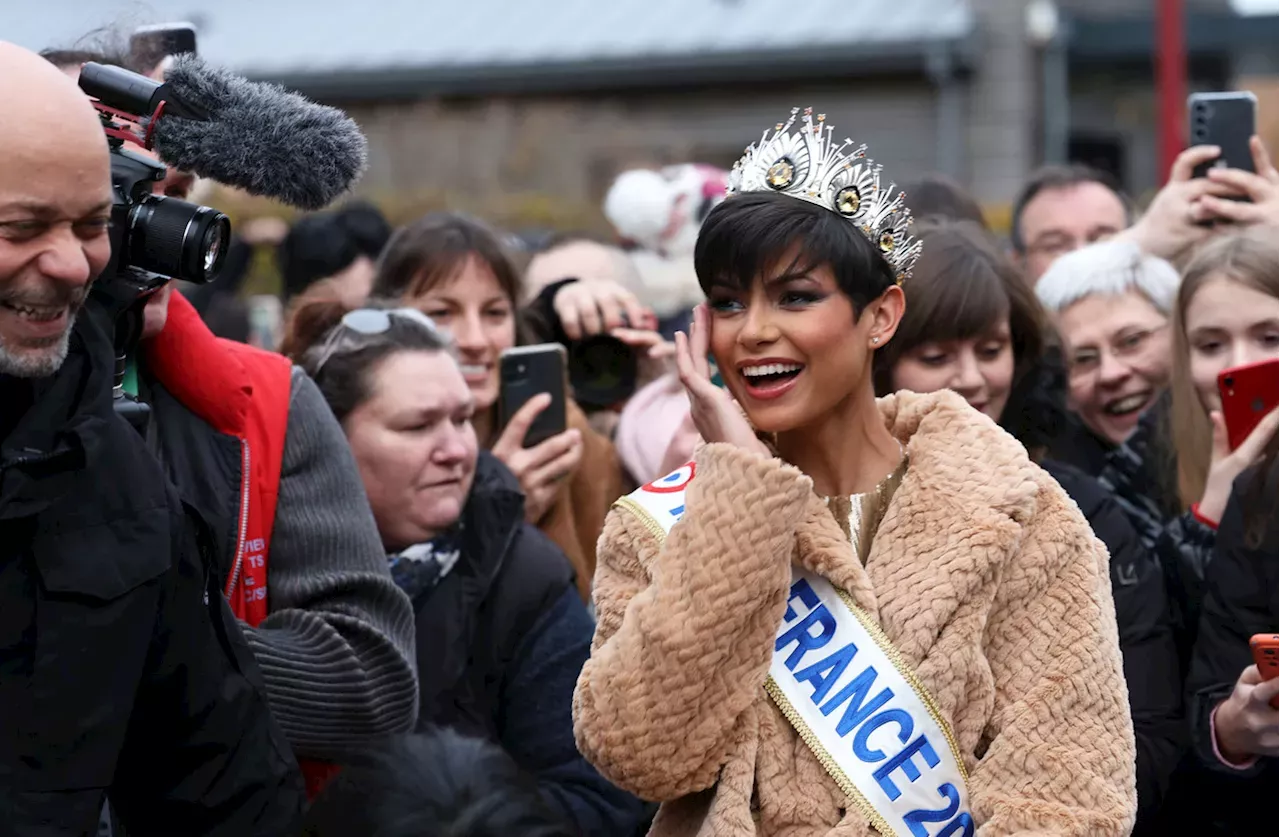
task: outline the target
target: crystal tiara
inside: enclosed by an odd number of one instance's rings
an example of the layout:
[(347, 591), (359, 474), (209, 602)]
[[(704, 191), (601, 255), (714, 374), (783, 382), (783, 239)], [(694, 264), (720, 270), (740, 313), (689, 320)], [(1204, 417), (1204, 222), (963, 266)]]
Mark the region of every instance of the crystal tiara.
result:
[[(726, 193), (774, 191), (814, 203), (847, 218), (878, 250), (894, 271), (898, 285), (911, 276), (912, 269), (921, 252), (921, 243), (909, 234), (911, 216), (901, 191), (894, 194), (895, 184), (882, 188), (880, 180), (881, 167), (865, 156), (866, 145), (847, 151), (854, 142), (847, 138), (838, 146), (832, 138), (832, 127), (825, 124), (825, 114), (814, 116), (812, 108), (794, 108), (787, 122), (777, 124), (771, 136), (767, 129), (758, 143), (748, 147), (729, 175)], [(798, 118), (803, 124), (793, 131)]]

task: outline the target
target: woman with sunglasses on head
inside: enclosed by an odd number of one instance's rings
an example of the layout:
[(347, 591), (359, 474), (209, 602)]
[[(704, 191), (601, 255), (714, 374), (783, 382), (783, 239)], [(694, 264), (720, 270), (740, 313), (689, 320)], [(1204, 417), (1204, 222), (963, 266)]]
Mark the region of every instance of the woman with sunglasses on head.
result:
[(462, 373), (475, 401), (475, 412), (472, 420), (480, 445), (504, 463), (516, 476), (526, 496), (525, 515), (562, 549), (575, 569), (581, 597), (589, 600), (596, 545), (609, 506), (622, 492), (622, 473), (610, 441), (593, 431), (576, 403), (568, 402), (567, 430), (527, 449), (521, 444), (531, 423), (550, 403), (549, 395), (531, 399), (505, 427), (499, 426), (500, 354), (522, 341), (516, 308), (524, 299), (521, 279), (498, 234), (479, 221), (453, 213), (433, 213), (396, 231), (380, 258), (372, 292), (376, 298), (393, 299), (424, 312), (453, 337)]
[(292, 319), (284, 350), (312, 377), (346, 433), (369, 498), (394, 580), (412, 599), (416, 618), (420, 729), (437, 724), (500, 743), (523, 769), (536, 776), (549, 802), (585, 835), (628, 835), (643, 821), (643, 804), (607, 783), (577, 752), (572, 737), (570, 703), (575, 680), (588, 652), (593, 624), (574, 586), (572, 569), (561, 551), (526, 520), (520, 485), (495, 457), (479, 449), (472, 420), (477, 402), (455, 358), (451, 339), (418, 310), (374, 301), (348, 312), (339, 301), (314, 300), (300, 305)]
[[(694, 262), (708, 302), (698, 309), (690, 336), (679, 335), (678, 362), (702, 439), (692, 463), (621, 500), (605, 526), (596, 581), (597, 634), (574, 699), (578, 746), (605, 774), (642, 797), (663, 802), (652, 835), (769, 835), (1052, 834), (1127, 835), (1134, 817), (1134, 748), (1103, 549), (1063, 490), (1004, 432), (950, 391), (874, 399), (872, 357), (893, 338), (903, 313), (902, 289), (917, 255), (898, 193), (881, 186), (879, 170), (848, 145), (832, 142), (824, 118), (805, 111), (750, 148), (733, 172), (729, 198), (710, 213), (700, 232)], [(710, 382), (707, 352), (713, 354), (728, 391)]]

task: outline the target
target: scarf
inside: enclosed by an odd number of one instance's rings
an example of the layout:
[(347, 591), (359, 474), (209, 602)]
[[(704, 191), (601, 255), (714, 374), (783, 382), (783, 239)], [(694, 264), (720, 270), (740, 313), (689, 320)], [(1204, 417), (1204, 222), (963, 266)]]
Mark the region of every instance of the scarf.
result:
[(393, 580), (414, 601), (432, 590), (455, 566), (461, 553), (461, 533), (456, 529), (442, 534), (429, 541), (411, 546), (399, 552), (388, 555), (388, 566)]

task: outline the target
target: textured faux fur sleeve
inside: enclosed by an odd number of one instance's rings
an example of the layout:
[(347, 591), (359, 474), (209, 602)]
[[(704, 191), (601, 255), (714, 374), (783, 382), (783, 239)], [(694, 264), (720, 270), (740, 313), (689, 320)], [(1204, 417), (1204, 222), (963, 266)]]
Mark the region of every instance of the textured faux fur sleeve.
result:
[(995, 681), (995, 704), (985, 737), (990, 743), (970, 779), (972, 811), (982, 825), (979, 835), (1128, 835), (1136, 815), (1135, 746), (1109, 582), (1107, 553), (1077, 509), (1047, 475), (1040, 475), (1035, 517), (1027, 523), (1021, 548), (1006, 568), (986, 632), (986, 655)]
[(581, 673), (574, 698), (575, 733), (580, 751), (611, 781), (647, 800), (666, 801), (711, 787), (732, 748), (734, 725), (760, 696), (770, 659), (773, 635), (782, 617), (797, 526), (812, 482), (793, 467), (718, 443), (700, 448), (684, 514), (663, 542), (630, 510), (620, 507), (611, 512), (600, 542), (594, 592), (598, 621), (592, 655)]

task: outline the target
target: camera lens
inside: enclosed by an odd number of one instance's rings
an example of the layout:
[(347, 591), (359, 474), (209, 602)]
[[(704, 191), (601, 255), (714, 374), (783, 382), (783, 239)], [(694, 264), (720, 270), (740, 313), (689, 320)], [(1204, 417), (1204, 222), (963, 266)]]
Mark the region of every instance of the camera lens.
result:
[(635, 391), (638, 374), (638, 359), (633, 349), (610, 335), (597, 335), (569, 345), (569, 375), (575, 398), (579, 404), (589, 409), (604, 409), (620, 403)]
[(127, 240), (127, 263), (132, 266), (168, 277), (203, 284), (215, 279), (225, 259), (230, 235), (230, 223), (227, 217), (213, 209), (170, 198), (147, 195), (130, 210)]

